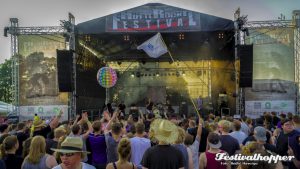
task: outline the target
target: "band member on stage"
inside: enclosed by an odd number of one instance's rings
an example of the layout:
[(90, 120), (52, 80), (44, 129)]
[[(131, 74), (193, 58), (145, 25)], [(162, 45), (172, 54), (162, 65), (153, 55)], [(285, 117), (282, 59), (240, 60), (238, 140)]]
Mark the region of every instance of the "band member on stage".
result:
[(125, 119), (125, 114), (126, 104), (125, 106), (124, 101), (120, 101), (122, 102), (118, 105), (119, 111), (120, 109), (120, 114), (119, 115), (120, 117), (118, 118)]
[(154, 113), (153, 112), (153, 107), (154, 103), (150, 100), (152, 99), (149, 99), (146, 104), (146, 114)]

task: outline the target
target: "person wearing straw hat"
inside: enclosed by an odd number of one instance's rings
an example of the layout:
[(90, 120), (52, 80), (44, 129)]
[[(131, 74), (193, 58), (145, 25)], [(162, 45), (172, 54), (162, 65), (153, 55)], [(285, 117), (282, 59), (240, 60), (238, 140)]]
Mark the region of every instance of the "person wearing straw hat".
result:
[(141, 164), (143, 168), (152, 169), (183, 169), (184, 166), (183, 157), (182, 153), (176, 148), (170, 145), (173, 143), (177, 140), (179, 134), (178, 133), (178, 127), (173, 123), (168, 120), (161, 119), (157, 119), (152, 122), (149, 133), (151, 138), (152, 137), (153, 137), (158, 140), (158, 145), (151, 147), (147, 149), (143, 156)]
[(62, 162), (61, 164), (54, 167), (53, 169), (95, 169), (95, 167), (86, 163), (82, 162), (81, 162), (88, 152), (82, 150), (83, 144), (83, 142), (81, 138), (77, 137), (66, 137), (66, 139), (62, 142), (61, 147), (60, 149), (50, 149), (58, 153)]
[(56, 128), (58, 126), (59, 122), (60, 119), (63, 113), (63, 112), (61, 109), (60, 111), (56, 117), (48, 124), (50, 125), (48, 125), (36, 114), (34, 117), (33, 123), (31, 127), (31, 133), (30, 135), (31, 137), (39, 135), (44, 136), (42, 137), (47, 138), (47, 134), (51, 132), (51, 130)]

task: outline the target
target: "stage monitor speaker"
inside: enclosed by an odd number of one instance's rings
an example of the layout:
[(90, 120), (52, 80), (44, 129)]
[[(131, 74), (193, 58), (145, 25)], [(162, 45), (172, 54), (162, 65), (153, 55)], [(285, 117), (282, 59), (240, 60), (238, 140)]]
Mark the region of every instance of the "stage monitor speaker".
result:
[(68, 50), (57, 50), (57, 72), (58, 80), (59, 92), (72, 92), (73, 90), (72, 76), (73, 68), (73, 52)]
[(240, 59), (240, 73), (239, 86), (242, 87), (252, 87), (253, 73), (253, 45), (239, 45), (238, 48), (238, 56)]

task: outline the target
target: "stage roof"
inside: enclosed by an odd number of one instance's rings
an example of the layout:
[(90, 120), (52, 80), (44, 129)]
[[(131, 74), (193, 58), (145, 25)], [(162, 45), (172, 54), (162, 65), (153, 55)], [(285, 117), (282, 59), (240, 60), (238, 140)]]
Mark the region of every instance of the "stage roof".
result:
[(233, 21), (219, 17), (184, 9), (163, 4), (159, 3), (149, 3), (144, 5), (136, 7), (130, 9), (105, 16), (81, 23), (76, 26), (77, 33), (82, 34), (97, 34), (107, 32), (151, 32), (177, 32), (200, 31), (211, 31), (234, 30)]
[(167, 53), (157, 59), (150, 58), (141, 50), (137, 50), (137, 46), (141, 44), (145, 41), (150, 38), (158, 32), (161, 32), (163, 38), (170, 52), (173, 56), (175, 60), (194, 60), (213, 59), (234, 60), (234, 23), (230, 20), (214, 16), (193, 11), (158, 3), (150, 3), (98, 18), (76, 25), (77, 47), (76, 46), (77, 53), (81, 53), (87, 49), (99, 58), (103, 58), (107, 61), (137, 60), (152, 61), (170, 61), (170, 57)]

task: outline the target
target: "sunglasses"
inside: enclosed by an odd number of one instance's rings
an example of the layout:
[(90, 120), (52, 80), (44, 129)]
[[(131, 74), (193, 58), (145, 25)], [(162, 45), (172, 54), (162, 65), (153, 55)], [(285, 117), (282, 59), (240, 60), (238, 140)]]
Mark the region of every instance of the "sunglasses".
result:
[(61, 156), (71, 157), (75, 155), (75, 153), (59, 153), (60, 157)]

